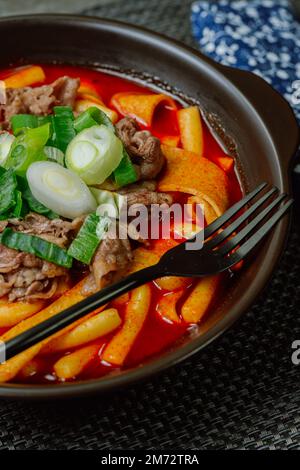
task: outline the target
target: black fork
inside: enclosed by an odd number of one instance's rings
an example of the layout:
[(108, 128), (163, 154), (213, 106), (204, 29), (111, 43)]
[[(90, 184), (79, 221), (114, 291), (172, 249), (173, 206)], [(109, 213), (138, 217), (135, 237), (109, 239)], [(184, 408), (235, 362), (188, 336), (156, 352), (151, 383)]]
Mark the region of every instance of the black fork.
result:
[(274, 187), (264, 194), (252, 205), (239, 215), (242, 210), (266, 188), (267, 184), (263, 183), (241, 200), (234, 205), (221, 216), (203, 230), (202, 238), (205, 242), (201, 250), (192, 244), (201, 237), (182, 243), (165, 253), (157, 264), (134, 273), (123, 279), (119, 282), (107, 287), (69, 308), (4, 343), (0, 344), (0, 353), (5, 353), (6, 360), (10, 358), (74, 322), (90, 312), (106, 304), (115, 298), (149, 281), (168, 275), (192, 277), (200, 277), (219, 273), (225, 271), (246, 257), (288, 211), (293, 201), (284, 194), (274, 196), (279, 191)]

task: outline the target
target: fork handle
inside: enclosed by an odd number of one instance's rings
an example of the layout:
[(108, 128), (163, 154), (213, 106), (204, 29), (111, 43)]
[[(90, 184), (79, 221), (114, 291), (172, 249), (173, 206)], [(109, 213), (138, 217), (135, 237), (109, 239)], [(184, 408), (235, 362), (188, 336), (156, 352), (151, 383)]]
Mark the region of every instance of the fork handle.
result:
[(5, 359), (7, 360), (30, 347), (63, 329), (92, 311), (106, 304), (115, 298), (127, 292), (161, 276), (163, 274), (160, 265), (156, 264), (134, 273), (116, 283), (104, 288), (74, 305), (68, 308), (28, 330), (0, 345), (0, 349), (5, 351)]

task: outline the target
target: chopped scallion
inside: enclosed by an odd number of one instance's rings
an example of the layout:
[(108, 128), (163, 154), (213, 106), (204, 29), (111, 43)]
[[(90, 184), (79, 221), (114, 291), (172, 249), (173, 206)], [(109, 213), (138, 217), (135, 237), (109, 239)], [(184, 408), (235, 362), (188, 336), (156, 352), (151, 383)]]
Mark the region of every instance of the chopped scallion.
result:
[(110, 226), (112, 221), (111, 220), (108, 216), (101, 216), (96, 228), (96, 234), (99, 240), (103, 240)]
[(53, 146), (54, 144), (55, 139), (54, 134), (54, 129), (53, 122), (54, 116), (52, 115), (49, 115), (45, 116), (37, 116), (38, 126), (46, 125), (44, 124), (49, 124), (50, 132), (49, 138), (47, 142), (48, 147), (49, 146)]
[(123, 157), (119, 165), (116, 169), (113, 174), (115, 181), (118, 187), (120, 187), (131, 184), (137, 181), (138, 177), (137, 178), (137, 173), (133, 164), (125, 148), (123, 146)]
[[(106, 217), (100, 217), (95, 214), (89, 214), (86, 218), (77, 236), (74, 240), (70, 246), (68, 250), (68, 254), (79, 261), (85, 264), (90, 264), (94, 254), (98, 246), (109, 226), (110, 220)], [(101, 222), (101, 229), (98, 234), (98, 227)]]
[(0, 243), (10, 248), (32, 254), (40, 258), (58, 265), (68, 268), (72, 267), (72, 258), (68, 255), (67, 251), (54, 244), (33, 235), (13, 231), (11, 228), (6, 228), (0, 236)]
[(57, 214), (38, 201), (33, 195), (28, 185), (27, 188), (23, 190), (23, 197), (26, 201), (30, 210), (39, 214), (43, 215), (48, 218), (50, 219), (54, 219), (59, 218), (58, 214)]
[(50, 146), (46, 146), (44, 149), (45, 155), (46, 153), (47, 159), (48, 161), (52, 161), (57, 163), (61, 165), (62, 166), (64, 166), (64, 153), (59, 149), (55, 147)]
[(54, 146), (61, 150), (63, 152), (65, 152), (67, 147), (70, 142), (75, 136), (76, 134), (73, 123), (74, 123), (74, 117), (73, 112), (71, 107), (65, 106), (57, 106), (53, 108), (54, 113), (53, 122), (53, 130), (54, 132), (52, 140)]
[(33, 162), (47, 159), (43, 151), (43, 150), (49, 138), (50, 132), (50, 127), (49, 123), (33, 129), (31, 128), (26, 128), (14, 141), (11, 147), (10, 152), (4, 166), (7, 168), (11, 168), (20, 176), (25, 176), (27, 169)]
[(122, 144), (112, 130), (104, 125), (96, 125), (86, 129), (82, 130), (70, 143), (67, 149), (65, 158), (66, 166), (71, 170), (76, 173), (89, 185), (100, 184), (107, 179), (110, 175), (119, 165), (122, 157)]
[(110, 128), (114, 133), (114, 127), (111, 121), (107, 115), (101, 110), (94, 106), (92, 106), (82, 113), (75, 119), (74, 123), (74, 127), (77, 133), (78, 133), (85, 129), (93, 126), (102, 124)]
[(15, 139), (15, 137), (8, 132), (2, 132), (0, 135), (0, 165), (4, 165), (7, 159), (12, 145)]

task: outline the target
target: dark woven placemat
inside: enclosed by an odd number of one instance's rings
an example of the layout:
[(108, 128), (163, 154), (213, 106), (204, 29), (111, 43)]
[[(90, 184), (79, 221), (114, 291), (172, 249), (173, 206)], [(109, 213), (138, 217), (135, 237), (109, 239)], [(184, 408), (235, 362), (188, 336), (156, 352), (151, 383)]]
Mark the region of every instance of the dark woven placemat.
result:
[[(0, 449), (171, 449), (232, 449), (285, 449), (300, 448), (300, 412), (299, 369), (291, 363), (291, 343), (300, 336), (299, 310), (300, 306), (300, 230), (299, 222), (295, 220), (286, 252), (270, 285), (260, 300), (242, 319), (238, 324), (204, 351), (191, 359), (152, 380), (129, 389), (107, 396), (73, 402), (40, 403), (0, 402)], [(177, 0), (128, 0), (120, 2), (113, 2), (108, 6), (86, 10), (85, 13), (122, 19), (141, 24), (165, 33), (192, 44), (189, 23), (189, 1)]]

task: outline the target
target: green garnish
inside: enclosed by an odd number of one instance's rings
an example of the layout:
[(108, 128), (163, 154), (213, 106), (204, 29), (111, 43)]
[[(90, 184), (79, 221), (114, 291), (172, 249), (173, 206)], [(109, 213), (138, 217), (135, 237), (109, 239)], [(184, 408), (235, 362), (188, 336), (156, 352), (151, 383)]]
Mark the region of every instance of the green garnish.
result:
[(53, 134), (52, 138), (53, 146), (58, 148), (63, 152), (65, 152), (67, 147), (71, 140), (75, 137), (76, 133), (74, 127), (74, 117), (73, 112), (71, 107), (65, 106), (57, 106), (53, 108), (54, 113), (53, 122)]
[[(90, 264), (90, 263), (97, 248), (103, 238), (105, 233), (108, 229), (111, 220), (107, 217), (101, 217), (94, 214), (89, 214), (86, 218), (77, 236), (74, 240), (70, 246), (68, 250), (68, 254), (79, 261), (85, 264)], [(98, 229), (100, 223), (101, 227), (100, 233)]]
[(33, 129), (29, 128), (24, 129), (22, 133), (15, 139), (12, 145), (7, 159), (4, 166), (8, 169), (9, 168), (13, 169), (17, 175), (24, 176), (29, 166), (34, 162), (46, 159), (43, 149), (47, 142), (50, 134), (50, 127), (49, 123)]
[(72, 257), (68, 255), (67, 251), (61, 248), (55, 244), (33, 235), (13, 231), (11, 228), (6, 228), (0, 236), (0, 243), (1, 243), (9, 248), (32, 254), (42, 259), (63, 267), (71, 268), (72, 264)]
[(74, 123), (74, 127), (77, 133), (78, 133), (85, 129), (93, 126), (102, 124), (108, 127), (114, 132), (114, 127), (111, 121), (107, 115), (103, 111), (96, 107), (92, 106), (82, 113), (75, 119)]
[(37, 200), (32, 194), (29, 187), (23, 192), (23, 197), (26, 201), (30, 210), (39, 214), (43, 215), (48, 218), (51, 219), (55, 219), (59, 218), (58, 214), (57, 214), (38, 201)]
[(16, 203), (16, 196), (17, 182), (16, 175), (12, 169), (3, 172), (1, 168), (0, 185), (0, 214), (4, 214), (10, 209), (14, 207)]
[(118, 166), (122, 158), (122, 144), (120, 140), (110, 128), (104, 125), (96, 125), (85, 129), (78, 133), (68, 146), (65, 157), (65, 163), (68, 168), (78, 175), (86, 184), (91, 185), (100, 184), (107, 179)]
[(46, 153), (47, 159), (48, 161), (52, 161), (57, 163), (61, 165), (62, 166), (64, 166), (64, 153), (59, 149), (55, 147), (51, 146), (46, 146), (44, 149), (45, 155)]

